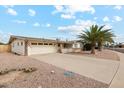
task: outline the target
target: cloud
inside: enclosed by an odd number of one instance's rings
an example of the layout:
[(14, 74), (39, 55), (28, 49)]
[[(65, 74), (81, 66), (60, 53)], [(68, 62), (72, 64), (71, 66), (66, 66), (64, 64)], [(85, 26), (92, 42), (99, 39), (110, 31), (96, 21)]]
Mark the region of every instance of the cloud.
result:
[(50, 23), (46, 23), (41, 25), (43, 27), (47, 27), (47, 28), (51, 27), (51, 24)]
[(113, 17), (115, 21), (122, 21), (123, 19), (119, 16), (115, 16)]
[(88, 5), (81, 5), (83, 6), (79, 5), (71, 5), (65, 6), (67, 5), (63, 6), (65, 5), (61, 6), (53, 6), (55, 7), (55, 11), (52, 12), (52, 14), (61, 13), (61, 18), (70, 19), (71, 19), (75, 18), (75, 14), (80, 12), (81, 13), (86, 12), (90, 12), (92, 14), (96, 13), (95, 12), (95, 10), (92, 6)]
[(27, 22), (28, 21), (20, 20), (13, 20), (13, 22), (20, 24), (26, 24)]
[(120, 5), (116, 5), (114, 8), (114, 9), (121, 10), (122, 6)]
[(114, 37), (114, 41), (119, 43), (120, 42), (124, 41), (124, 34), (116, 34), (116, 37)]
[(47, 28), (51, 27), (51, 24), (49, 23), (41, 24), (38, 22), (36, 22), (32, 25), (35, 27), (47, 27)]
[(52, 25), (48, 23), (47, 22), (46, 27), (50, 27)]
[(14, 9), (10, 8), (8, 8), (7, 11), (8, 14), (16, 16), (17, 14), (17, 13)]
[(4, 8), (13, 8), (15, 6), (13, 5), (3, 5)]
[(112, 29), (112, 25), (111, 25), (107, 23), (108, 24), (103, 24), (106, 26), (102, 29)]
[(61, 14), (61, 18), (68, 19), (75, 19), (75, 16), (74, 15), (66, 14)]
[(101, 25), (105, 25), (104, 29), (112, 29), (112, 26), (109, 24), (108, 23), (104, 24), (99, 24), (94, 21), (90, 20), (84, 20), (78, 19), (74, 22), (76, 23), (72, 25), (63, 26), (59, 26), (58, 28), (58, 32), (59, 31), (67, 33), (74, 35), (79, 35), (77, 34), (83, 33), (84, 30), (89, 28), (91, 26), (96, 24)]
[(95, 20), (96, 20), (99, 18), (97, 17), (92, 18)]
[(78, 34), (82, 32), (81, 29), (82, 31), (82, 26), (72, 25), (68, 25), (70, 26), (62, 26), (58, 27), (58, 30), (62, 32), (67, 32), (71, 34)]
[(72, 34), (76, 34), (76, 35), (83, 32), (83, 30), (87, 29), (85, 28), (90, 28), (88, 27), (94, 24), (96, 24), (96, 22), (95, 21), (87, 20), (83, 20), (77, 19), (79, 20), (76, 20), (74, 25), (62, 26), (58, 27), (58, 30), (62, 32), (68, 32)]
[(4, 31), (0, 30), (0, 42), (7, 43), (10, 37), (10, 35), (11, 35), (13, 34), (9, 32), (7, 33)]
[(109, 22), (109, 19), (106, 15), (103, 19), (104, 22)]
[(34, 10), (30, 9), (28, 11), (30, 16), (35, 16), (36, 14), (36, 12)]
[(32, 25), (35, 27), (40, 27), (41, 25), (37, 22), (36, 22)]
[(56, 10), (55, 9), (54, 13), (61, 12), (63, 11), (64, 7), (60, 5), (55, 5), (57, 6), (54, 6)]

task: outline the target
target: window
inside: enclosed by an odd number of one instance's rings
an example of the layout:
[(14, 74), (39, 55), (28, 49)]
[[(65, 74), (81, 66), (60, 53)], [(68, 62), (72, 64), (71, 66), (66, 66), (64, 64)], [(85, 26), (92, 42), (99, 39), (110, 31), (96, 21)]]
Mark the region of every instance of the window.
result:
[(43, 43), (38, 43), (38, 45), (43, 45)]
[(37, 43), (31, 43), (31, 45), (37, 45)]
[(75, 48), (79, 48), (79, 44), (77, 43), (75, 44), (74, 45)]
[(76, 48), (77, 48), (77, 43), (73, 44), (73, 47)]
[(44, 43), (44, 45), (48, 45), (48, 43)]
[(23, 46), (23, 42), (21, 42), (21, 46)]
[(49, 43), (49, 45), (52, 45), (52, 43)]

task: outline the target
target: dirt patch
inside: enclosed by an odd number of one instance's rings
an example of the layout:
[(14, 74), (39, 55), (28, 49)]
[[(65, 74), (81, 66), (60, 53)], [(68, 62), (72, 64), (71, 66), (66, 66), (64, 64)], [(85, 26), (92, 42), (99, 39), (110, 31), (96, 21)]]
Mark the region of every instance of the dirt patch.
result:
[(77, 53), (67, 53), (69, 54), (76, 55), (80, 55), (85, 56), (98, 58), (107, 59), (113, 60), (120, 61), (120, 59), (118, 55), (114, 52), (110, 50), (105, 50), (101, 51), (101, 52), (96, 50), (96, 54), (94, 54), (94, 55), (89, 52), (91, 51), (84, 51)]
[(0, 87), (6, 87), (6, 83), (7, 83), (11, 82), (18, 77), (19, 77), (19, 75), (23, 72), (19, 71), (15, 71), (8, 73), (4, 75), (0, 75)]

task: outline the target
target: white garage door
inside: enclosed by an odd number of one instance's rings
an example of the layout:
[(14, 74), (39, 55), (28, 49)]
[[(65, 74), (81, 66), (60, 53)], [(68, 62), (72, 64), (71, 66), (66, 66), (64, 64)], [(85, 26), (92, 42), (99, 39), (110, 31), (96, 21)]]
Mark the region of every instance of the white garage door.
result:
[(43, 54), (52, 53), (56, 53), (57, 52), (57, 48), (55, 46), (49, 45), (44, 45), (40, 46), (36, 45), (38, 46), (30, 46), (28, 49), (28, 55), (37, 54)]

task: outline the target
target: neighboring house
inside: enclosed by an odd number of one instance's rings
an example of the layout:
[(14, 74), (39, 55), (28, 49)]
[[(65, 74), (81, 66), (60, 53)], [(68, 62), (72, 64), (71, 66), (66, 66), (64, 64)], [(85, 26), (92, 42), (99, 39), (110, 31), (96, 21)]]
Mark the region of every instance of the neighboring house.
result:
[(124, 48), (124, 43), (122, 42), (123, 43), (119, 43), (118, 46), (120, 48)]
[(74, 41), (72, 45), (73, 52), (81, 52), (83, 48), (83, 44), (78, 41)]
[(4, 43), (0, 42), (0, 45), (6, 45)]
[(13, 34), (10, 38), (9, 43), (11, 46), (11, 52), (22, 55), (28, 55), (39, 54), (54, 53), (61, 52), (59, 53), (75, 52), (79, 52), (81, 50), (81, 46), (79, 42), (76, 43), (76, 41), (66, 41), (54, 40), (50, 39), (36, 38), (27, 37), (17, 36), (13, 36)]

